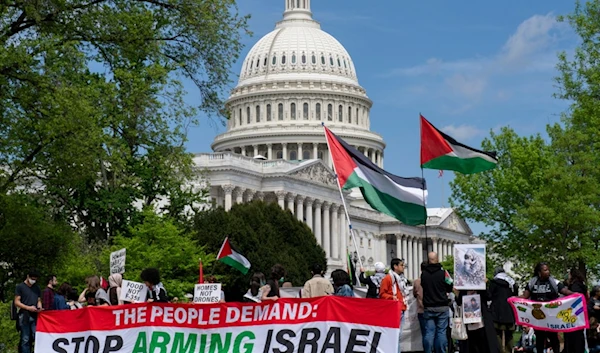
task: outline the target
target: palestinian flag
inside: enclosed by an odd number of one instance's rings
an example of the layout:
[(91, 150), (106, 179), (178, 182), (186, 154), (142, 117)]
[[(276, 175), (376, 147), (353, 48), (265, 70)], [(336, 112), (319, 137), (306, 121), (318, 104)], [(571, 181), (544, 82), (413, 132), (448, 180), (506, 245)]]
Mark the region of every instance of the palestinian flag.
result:
[(478, 150), (460, 143), (436, 128), (421, 115), (421, 167), (427, 169), (450, 170), (466, 174), (472, 174), (496, 168), (498, 161), (496, 157), (496, 152), (488, 152)]
[(220, 250), (217, 256), (217, 260), (218, 260), (238, 270), (244, 274), (247, 274), (251, 266), (250, 262), (242, 255), (237, 252), (233, 250), (227, 237), (222, 245)]
[(360, 152), (332, 133), (328, 128), (324, 126), (328, 145), (332, 158), (335, 171), (337, 175), (340, 187), (346, 189), (359, 188), (366, 202), (374, 209), (395, 218), (405, 224), (410, 225), (420, 225), (426, 223), (426, 213), (425, 206), (427, 194), (425, 180), (421, 178), (405, 178), (394, 175), (378, 167)]

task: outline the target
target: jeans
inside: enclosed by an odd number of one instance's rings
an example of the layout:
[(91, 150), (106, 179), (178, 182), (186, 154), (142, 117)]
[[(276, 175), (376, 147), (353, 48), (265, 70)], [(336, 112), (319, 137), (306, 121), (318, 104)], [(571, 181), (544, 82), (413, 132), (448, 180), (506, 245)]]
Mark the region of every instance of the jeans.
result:
[(21, 329), (20, 342), (20, 353), (32, 353), (32, 344), (35, 338), (36, 328), (36, 320), (29, 315), (29, 313), (19, 313), (19, 321)]
[(402, 311), (401, 314), (400, 328), (399, 332), (398, 343), (398, 353), (401, 353), (401, 347), (402, 329), (402, 323), (405, 315), (405, 311)]
[(449, 323), (449, 313), (447, 309), (441, 312), (426, 311), (423, 314), (423, 318), (425, 322), (425, 331), (423, 335), (423, 347), (425, 353), (446, 353), (448, 344), (446, 333)]

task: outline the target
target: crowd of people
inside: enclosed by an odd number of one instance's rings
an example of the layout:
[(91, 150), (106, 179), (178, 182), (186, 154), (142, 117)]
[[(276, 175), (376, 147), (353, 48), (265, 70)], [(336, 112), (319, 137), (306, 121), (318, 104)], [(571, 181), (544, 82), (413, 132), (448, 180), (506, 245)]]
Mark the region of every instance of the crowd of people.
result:
[[(451, 276), (439, 262), (437, 254), (432, 252), (420, 266), (421, 276), (411, 284), (404, 275), (405, 265), (404, 259), (392, 258), (388, 272), (382, 262), (375, 263), (375, 273), (367, 277), (363, 268), (357, 279), (367, 287), (366, 298), (398, 301), (401, 312), (401, 327), (404, 320), (409, 295), (414, 295), (423, 346), (425, 353), (467, 352), (472, 353), (511, 353), (515, 352), (540, 353), (585, 353), (600, 353), (600, 286), (595, 286), (589, 294), (584, 277), (578, 269), (572, 269), (564, 283), (553, 277), (547, 264), (539, 263), (535, 267), (533, 276), (528, 282), (521, 297), (543, 302), (556, 300), (560, 295), (583, 293), (588, 299), (588, 312), (590, 320), (590, 329), (564, 333), (564, 351), (560, 350), (559, 334), (540, 330), (535, 331), (529, 327), (516, 327), (513, 311), (506, 299), (518, 295), (518, 284), (501, 268), (497, 268), (485, 291), (455, 290)], [(68, 283), (58, 284), (56, 275), (47, 276), (43, 291), (38, 285), (40, 274), (32, 269), (24, 281), (16, 286), (14, 307), (20, 338), (19, 353), (30, 353), (35, 335), (37, 315), (41, 310), (76, 310), (88, 306), (104, 306), (129, 304), (121, 300), (122, 274), (111, 274), (107, 282), (95, 275), (86, 278), (86, 287), (80, 294)], [(348, 272), (339, 269), (332, 272), (330, 279), (326, 279), (321, 265), (315, 264), (311, 270), (312, 276), (303, 286), (298, 296), (306, 299), (330, 295), (354, 297), (353, 282)], [(248, 290), (242, 299), (246, 302), (262, 302), (281, 298), (280, 287), (292, 286), (289, 282), (284, 282), (285, 270), (282, 265), (274, 265), (268, 277), (258, 271), (252, 275)], [(453, 340), (450, 333), (450, 319), (460, 311), (464, 296), (478, 294), (482, 300), (469, 302), (465, 305), (471, 313), (479, 313), (482, 319), (480, 323), (467, 324), (467, 340)], [(147, 287), (147, 302), (178, 302), (179, 298), (170, 298), (160, 279), (159, 271), (153, 267), (141, 271), (140, 277)], [(513, 337), (516, 330), (522, 331), (521, 337), (513, 348)], [(205, 282), (216, 283), (217, 279), (210, 275)], [(221, 303), (226, 301), (221, 291)]]

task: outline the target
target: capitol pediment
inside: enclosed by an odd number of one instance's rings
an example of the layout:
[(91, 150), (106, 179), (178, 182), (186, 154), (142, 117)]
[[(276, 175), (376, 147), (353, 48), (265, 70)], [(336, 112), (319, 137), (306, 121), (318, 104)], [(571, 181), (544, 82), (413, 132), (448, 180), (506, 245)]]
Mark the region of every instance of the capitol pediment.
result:
[(288, 176), (300, 179), (323, 184), (330, 186), (337, 187), (337, 183), (333, 171), (327, 167), (319, 160), (315, 160), (309, 164), (300, 166), (292, 170), (287, 174)]

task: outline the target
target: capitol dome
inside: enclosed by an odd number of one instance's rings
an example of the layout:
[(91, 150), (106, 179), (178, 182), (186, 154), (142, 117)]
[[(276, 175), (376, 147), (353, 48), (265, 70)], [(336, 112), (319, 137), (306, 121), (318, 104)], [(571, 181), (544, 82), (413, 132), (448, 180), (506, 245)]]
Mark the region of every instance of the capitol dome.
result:
[(251, 157), (260, 155), (270, 159), (296, 160), (321, 159), (330, 164), (323, 128), (323, 123), (382, 167), (385, 144), (380, 135), (370, 131), (370, 110), (372, 103), (363, 87), (359, 84), (355, 67), (351, 57), (342, 44), (332, 36), (321, 29), (321, 25), (313, 19), (309, 0), (284, 0), (285, 8), (282, 20), (277, 23), (274, 30), (261, 38), (250, 50), (243, 61), (238, 83), (231, 93), (225, 107), (229, 115), (226, 132), (217, 136), (212, 145), (214, 152), (232, 152)]

